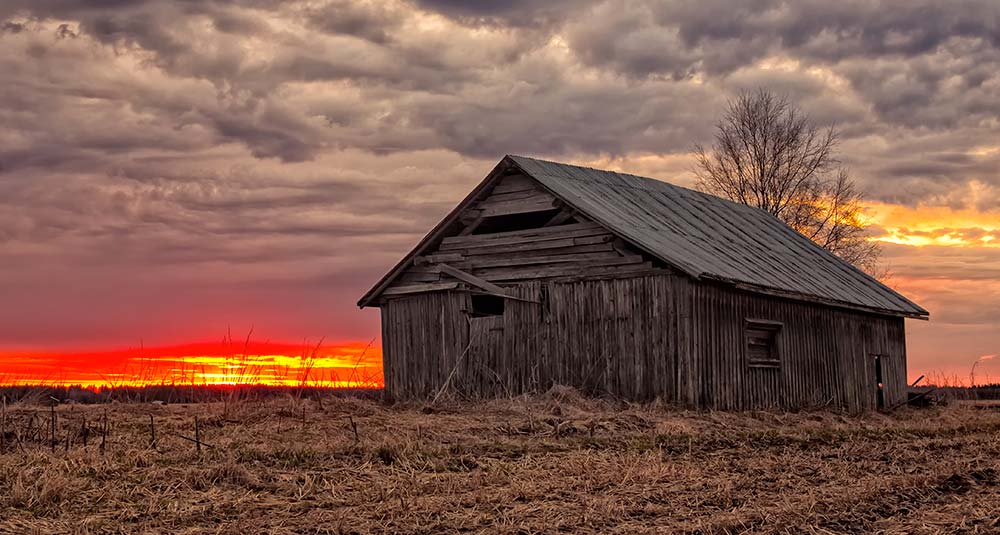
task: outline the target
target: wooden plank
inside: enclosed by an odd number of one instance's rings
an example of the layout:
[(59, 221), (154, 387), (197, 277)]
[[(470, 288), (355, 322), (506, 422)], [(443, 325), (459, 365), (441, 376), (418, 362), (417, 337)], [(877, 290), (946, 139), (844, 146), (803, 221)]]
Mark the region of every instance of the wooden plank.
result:
[(492, 193), (507, 193), (516, 191), (520, 191), (536, 189), (540, 189), (532, 178), (521, 174), (516, 175), (509, 175), (501, 178), (498, 184), (493, 188)]
[[(529, 256), (518, 256), (512, 257), (508, 255), (502, 257), (471, 261), (464, 264), (469, 268), (474, 269), (493, 267), (513, 266), (554, 263), (595, 261), (612, 259), (621, 256), (615, 251), (603, 251), (572, 254), (574, 253), (551, 255)], [(587, 246), (577, 246), (568, 249), (572, 250), (576, 248), (589, 247)]]
[(395, 286), (387, 288), (383, 291), (383, 295), (403, 295), (407, 294), (455, 289), (462, 285), (457, 282), (439, 282), (441, 283), (414, 284)]
[(456, 220), (464, 225), (468, 224), (474, 220), (482, 217), (482, 211), (476, 208), (470, 207), (460, 213), (456, 218)]
[(552, 198), (551, 200), (540, 200), (518, 201), (507, 202), (482, 208), (482, 217), (490, 217), (547, 211), (556, 208), (556, 199)]
[(441, 272), (473, 285), (494, 294), (502, 295), (506, 295), (503, 289), (474, 275), (453, 267), (447, 264), (442, 263), (437, 265)]
[(397, 282), (402, 283), (427, 282), (435, 282), (440, 280), (440, 273), (424, 273), (407, 271), (403, 273), (397, 278)]
[(452, 262), (464, 260), (465, 256), (460, 252), (454, 252), (450, 253), (436, 253), (424, 256), (415, 257), (414, 261), (416, 265), (424, 265), (439, 262)]
[[(558, 247), (548, 247), (517, 251), (485, 251), (478, 249), (468, 251), (469, 255), (464, 255), (460, 261), (446, 261), (457, 267), (468, 267), (469, 263), (483, 260), (508, 259), (516, 256), (526, 258), (544, 255), (554, 256), (606, 252), (610, 252), (616, 255), (610, 242), (581, 245), (570, 245)], [(477, 254), (484, 251), (490, 254)]]
[(469, 235), (484, 221), (485, 217), (481, 212), (479, 215), (470, 221), (466, 222), (464, 228), (459, 232), (459, 236), (464, 236)]
[(495, 239), (521, 237), (530, 237), (555, 234), (580, 230), (590, 230), (604, 228), (598, 224), (590, 222), (584, 223), (577, 223), (561, 226), (557, 228), (543, 227), (529, 229), (481, 234), (470, 237), (462, 237), (456, 236), (443, 238), (441, 243), (463, 243), (469, 241), (486, 241)]
[(439, 268), (435, 265), (424, 264), (422, 265), (415, 265), (408, 268), (405, 272), (412, 273), (431, 273), (435, 274), (440, 272)]
[(609, 250), (614, 250), (610, 245), (613, 236), (609, 234), (596, 236), (538, 241), (530, 241), (525, 243), (485, 247), (478, 247), (466, 249), (463, 252), (467, 257), (472, 256), (492, 254), (513, 254), (518, 252), (569, 247), (583, 245), (601, 244), (605, 243), (609, 244)]
[(556, 235), (551, 235), (490, 240), (476, 240), (481, 235), (475, 235), (471, 236), (467, 236), (467, 241), (459, 242), (442, 243), (439, 249), (443, 252), (456, 251), (468, 251), (478, 248), (489, 248), (501, 250), (506, 247), (548, 241), (563, 241), (572, 246), (571, 237)]
[(521, 192), (514, 198), (496, 197), (490, 196), (476, 204), (476, 208), (482, 210), (510, 205), (526, 204), (543, 203), (555, 201), (555, 197), (545, 192), (539, 191), (535, 192)]
[(495, 202), (510, 201), (529, 198), (536, 195), (543, 194), (548, 194), (537, 188), (530, 189), (505, 193), (493, 193), (482, 200), (485, 202)]
[(541, 233), (537, 235), (522, 235), (496, 238), (489, 234), (482, 234), (460, 237), (455, 237), (442, 243), (440, 249), (444, 251), (448, 251), (476, 247), (484, 247), (519, 244), (540, 241), (603, 235), (611, 235), (608, 231), (600, 227), (594, 226), (573, 229), (568, 228), (575, 225), (567, 225), (563, 227), (551, 227), (556, 229), (563, 228), (567, 230), (553, 232)]
[(615, 272), (622, 266), (633, 267), (638, 266), (642, 269), (651, 269), (653, 265), (649, 262), (644, 263), (642, 257), (635, 256), (627, 258), (624, 257), (598, 263), (573, 263), (554, 266), (533, 267), (528, 269), (514, 269), (510, 268), (481, 270), (477, 272), (478, 276), (488, 281), (498, 281), (527, 280), (537, 278), (547, 278), (565, 276), (572, 276), (609, 273), (605, 268), (614, 268)]

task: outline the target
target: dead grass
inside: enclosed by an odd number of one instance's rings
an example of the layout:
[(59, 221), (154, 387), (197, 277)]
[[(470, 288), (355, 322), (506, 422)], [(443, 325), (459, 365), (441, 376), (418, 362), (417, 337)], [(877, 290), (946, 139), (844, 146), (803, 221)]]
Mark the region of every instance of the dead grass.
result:
[[(278, 400), (257, 403), (154, 406), (134, 404), (59, 407), (60, 439), (56, 454), (43, 436), (12, 442), (0, 457), (0, 533), (275, 533), (665, 533), (995, 533), (1000, 531), (1000, 412), (952, 407), (856, 417), (832, 413), (698, 413), (647, 405), (618, 405), (585, 399), (566, 389), (540, 397), (470, 404), (445, 404), (432, 410), (418, 404), (389, 407), (360, 399)], [(82, 445), (83, 419), (94, 429), (106, 409), (112, 427), (103, 456), (99, 450), (100, 436), (91, 429), (86, 450)], [(8, 408), (8, 430), (25, 422), (35, 411), (41, 427), (49, 409), (23, 405)], [(205, 447), (199, 456), (193, 443), (176, 435), (194, 436), (194, 417), (198, 416)], [(157, 448), (150, 447), (149, 414), (156, 422)]]

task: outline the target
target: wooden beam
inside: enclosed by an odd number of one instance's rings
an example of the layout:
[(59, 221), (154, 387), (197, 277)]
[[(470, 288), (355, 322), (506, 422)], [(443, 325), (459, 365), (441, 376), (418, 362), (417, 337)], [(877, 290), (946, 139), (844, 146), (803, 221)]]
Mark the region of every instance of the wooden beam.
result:
[[(521, 256), (504, 255), (498, 258), (491, 258), (475, 257), (467, 262), (469, 268), (475, 269), (492, 267), (519, 266), (538, 264), (597, 261), (610, 260), (620, 258), (619, 254), (613, 251), (606, 250), (598, 252), (587, 252), (573, 253), (569, 251), (564, 254), (551, 255)], [(590, 246), (575, 246), (581, 248)]]
[(575, 215), (575, 211), (565, 206), (563, 209), (543, 225), (543, 227), (550, 227), (559, 225), (571, 218)]
[(527, 251), (532, 251), (552, 249), (562, 249), (568, 247), (583, 245), (607, 244), (607, 247), (587, 252), (595, 252), (599, 250), (613, 250), (610, 243), (613, 237), (609, 235), (552, 240), (486, 247), (476, 247), (463, 250), (465, 257), (484, 255), (499, 255), (519, 253)]
[[(457, 268), (468, 271), (480, 267), (480, 263), (501, 260), (506, 261), (520, 259), (524, 260), (528, 263), (533, 262), (535, 257), (544, 256), (559, 258), (558, 262), (567, 261), (575, 256), (596, 253), (609, 258), (619, 258), (620, 256), (612, 247), (610, 243), (601, 243), (586, 245), (576, 245), (552, 248), (537, 249), (514, 252), (505, 251), (486, 254), (478, 254), (466, 256), (450, 254), (446, 255), (429, 255), (425, 258), (427, 263), (417, 266), (423, 268), (438, 262), (445, 262)], [(547, 244), (553, 242), (542, 242)]]
[(389, 287), (382, 291), (381, 295), (387, 296), (394, 295), (403, 295), (412, 293), (416, 293), (454, 289), (459, 287), (461, 283), (453, 282), (446, 282), (442, 283), (413, 284)]
[(437, 282), (441, 280), (441, 273), (419, 273), (407, 271), (399, 275), (397, 280), (402, 284), (433, 282)]
[(467, 236), (442, 243), (439, 249), (443, 252), (484, 247), (510, 246), (545, 241), (556, 241), (577, 238), (585, 238), (593, 236), (613, 236), (607, 231), (599, 227), (579, 230), (569, 230), (565, 232), (544, 234), (533, 236), (523, 236), (504, 238), (483, 238), (489, 234), (479, 234)]
[(537, 189), (530, 189), (532, 190), (517, 191), (505, 193), (492, 193), (483, 199), (482, 201), (492, 203), (504, 201), (510, 201), (530, 198), (545, 192)]
[(617, 237), (612, 243), (615, 250), (616, 251), (623, 256), (628, 256), (631, 254), (628, 250), (626, 245), (624, 241)]
[(414, 258), (414, 265), (418, 266), (422, 266), (439, 262), (452, 262), (461, 261), (464, 259), (464, 255), (460, 252), (452, 252), (448, 253), (436, 253), (424, 256), (419, 256)]
[(437, 265), (441, 272), (480, 288), (488, 292), (502, 296), (507, 295), (502, 288), (498, 286), (466, 272), (453, 267), (447, 264), (442, 263)]
[[(590, 235), (586, 231), (599, 231), (591, 233), (608, 233), (600, 225), (593, 223), (577, 223), (562, 226), (558, 228), (546, 227), (513, 231), (496, 232), (485, 234), (480, 234), (470, 237), (450, 236), (442, 239), (442, 244), (467, 243), (473, 241), (482, 242), (499, 239), (520, 238), (537, 237), (581, 231), (585, 232), (578, 235)], [(564, 234), (564, 236), (577, 235), (575, 234)], [(491, 243), (491, 244), (502, 243), (502, 242)]]
[(536, 200), (533, 198), (521, 201), (510, 201), (493, 204), (481, 204), (482, 214), (485, 217), (537, 212), (551, 210), (555, 208), (556, 198), (540, 198)]
[(480, 263), (500, 260), (505, 261), (516, 259), (522, 259), (529, 263), (535, 258), (541, 256), (555, 257), (561, 259), (565, 258), (567, 262), (579, 255), (600, 254), (609, 259), (621, 258), (619, 254), (613, 249), (610, 243), (595, 244), (532, 250), (513, 253), (506, 251), (500, 253), (462, 257), (461, 259), (447, 258), (438, 259), (436, 254), (426, 257), (429, 261), (438, 262), (445, 262), (456, 268), (471, 272), (482, 267)]
[(653, 269), (651, 262), (645, 262), (635, 263), (635, 259), (628, 259), (625, 263), (606, 264), (602, 263), (598, 265), (591, 264), (564, 264), (554, 267), (540, 267), (533, 269), (504, 269), (484, 270), (483, 277), (492, 281), (511, 281), (562, 277), (611, 275), (638, 272), (648, 272)]
[(483, 221), (485, 216), (481, 214), (479, 216), (465, 224), (464, 228), (459, 232), (458, 236), (466, 236), (471, 234)]
[(508, 193), (520, 191), (534, 190), (538, 190), (533, 179), (522, 174), (515, 174), (502, 177), (497, 185), (493, 188), (491, 193)]

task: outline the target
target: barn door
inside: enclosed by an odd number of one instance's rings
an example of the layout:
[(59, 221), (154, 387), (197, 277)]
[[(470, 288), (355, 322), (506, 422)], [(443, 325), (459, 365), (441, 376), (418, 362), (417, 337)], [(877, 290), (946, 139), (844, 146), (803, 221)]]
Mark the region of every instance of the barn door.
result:
[(747, 319), (745, 324), (746, 362), (749, 372), (745, 404), (752, 408), (777, 408), (783, 404), (782, 380), (782, 361), (779, 341), (782, 324), (774, 321)]
[(473, 396), (491, 396), (499, 393), (501, 380), (498, 365), (504, 350), (504, 323), (505, 300), (501, 297), (489, 295), (473, 295), (469, 295), (469, 337), (468, 366)]
[(497, 369), (503, 352), (504, 322), (502, 316), (486, 316), (470, 319), (470, 341), (469, 360), (472, 371), (476, 377), (483, 394), (490, 395), (499, 394), (498, 390), (502, 390), (503, 379), (499, 376), (503, 371)]
[(874, 363), (876, 406), (879, 410), (885, 408), (885, 403), (883, 359), (881, 355), (873, 355)]

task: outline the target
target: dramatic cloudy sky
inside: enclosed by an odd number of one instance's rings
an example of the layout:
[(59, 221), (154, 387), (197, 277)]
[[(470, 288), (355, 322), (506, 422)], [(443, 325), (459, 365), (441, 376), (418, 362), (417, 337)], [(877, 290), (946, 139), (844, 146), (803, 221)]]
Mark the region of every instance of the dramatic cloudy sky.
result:
[(573, 1), (247, 1), (3, 0), (0, 14), (0, 349), (94, 348), (201, 341), (254, 326), (258, 336), (276, 340), (366, 341), (378, 334), (378, 312), (356, 310), (355, 300), (504, 155), (516, 153), (624, 170), (689, 185), (692, 143), (709, 141), (713, 120), (731, 96), (746, 88), (767, 87), (796, 100), (820, 124), (837, 123), (843, 131), (842, 157), (868, 195), (876, 233), (895, 274), (890, 282), (932, 312), (931, 322), (908, 322), (911, 377), (936, 370), (965, 375), (974, 359), (1000, 350), (1000, 3), (993, 0), (949, 2), (922, 0), (881, 1)]

